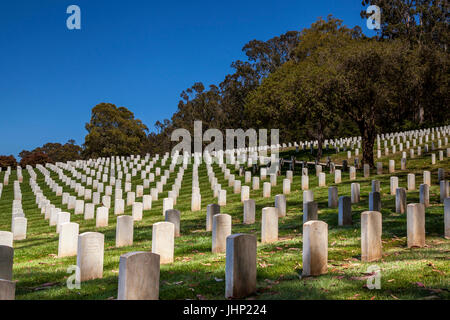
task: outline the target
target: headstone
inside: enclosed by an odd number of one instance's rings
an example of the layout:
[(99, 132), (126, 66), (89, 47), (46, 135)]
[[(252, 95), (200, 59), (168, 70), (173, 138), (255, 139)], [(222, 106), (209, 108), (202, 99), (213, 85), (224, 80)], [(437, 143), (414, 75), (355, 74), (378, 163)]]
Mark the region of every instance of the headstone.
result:
[(319, 181), (318, 185), (319, 187), (323, 187), (326, 186), (326, 174), (324, 172), (320, 172), (318, 177)]
[(108, 208), (108, 209), (111, 208), (111, 197), (109, 196), (103, 196), (102, 199), (102, 205)]
[(218, 204), (221, 206), (225, 206), (227, 201), (226, 198), (227, 200), (227, 194), (226, 190), (222, 189), (224, 190), (220, 190), (218, 196)]
[(116, 242), (115, 246), (118, 247), (129, 246), (133, 245), (134, 225), (134, 220), (132, 216), (124, 215), (122, 215), (117, 217), (116, 232)]
[(17, 217), (12, 219), (12, 226), (13, 240), (24, 240), (26, 239), (27, 229), (27, 219), (23, 217)]
[(407, 158), (403, 157), (401, 159), (401, 170), (406, 170), (406, 159)]
[(338, 205), (338, 188), (333, 186), (328, 188), (328, 207), (331, 208), (336, 208)]
[(160, 256), (157, 254), (149, 252), (130, 252), (120, 256), (119, 269), (118, 300), (159, 300), (160, 265)]
[(446, 198), (444, 202), (444, 236), (446, 239), (450, 239), (450, 198)]
[(291, 183), (293, 183), (293, 171), (289, 170), (287, 170), (286, 173), (286, 178), (290, 180)]
[(134, 204), (136, 196), (135, 197), (135, 192), (130, 192), (132, 191), (128, 192), (127, 193), (127, 200), (126, 205), (128, 206), (132, 206)]
[(287, 178), (285, 179), (283, 179), (283, 194), (288, 195), (286, 194), (290, 194), (291, 186), (291, 180)]
[(383, 163), (381, 162), (377, 162), (377, 175), (382, 175), (383, 173)]
[(143, 203), (139, 202), (134, 202), (132, 206), (132, 216), (134, 221), (142, 221), (143, 215)]
[(275, 206), (278, 210), (278, 216), (281, 217), (285, 217), (286, 215), (286, 198), (284, 194), (280, 194), (275, 196)]
[(152, 253), (160, 254), (160, 264), (172, 263), (174, 254), (174, 237), (175, 227), (173, 223), (169, 222), (159, 222), (154, 224), (153, 223), (152, 236)]
[(450, 188), (449, 181), (447, 180), (441, 180), (440, 183), (440, 202), (443, 203), (445, 199), (449, 197), (450, 195)]
[(56, 232), (60, 234), (61, 226), (64, 223), (70, 222), (70, 220), (71, 216), (69, 212), (60, 212), (57, 214), (56, 223)]
[(277, 184), (277, 175), (275, 174), (270, 174), (270, 182), (271, 186), (276, 186)]
[(0, 246), (8, 246), (13, 247), (13, 233), (8, 231), (0, 231)]
[(420, 203), (427, 207), (430, 205), (429, 202), (429, 185), (427, 184), (421, 184), (419, 188), (419, 195)]
[(0, 245), (0, 279), (9, 280), (11, 281), (13, 276), (13, 267), (14, 249), (10, 246), (8, 246)]
[(194, 193), (192, 194), (191, 203), (191, 211), (200, 211), (201, 209), (201, 194), (199, 193)]
[(438, 168), (438, 182), (440, 182), (440, 181), (445, 179), (445, 170), (442, 168)]
[(307, 203), (303, 202), (303, 223), (305, 223), (308, 221), (313, 220), (317, 220), (318, 218), (318, 203), (314, 201), (308, 201), (306, 202)]
[(271, 186), (270, 182), (264, 182), (263, 185), (263, 197), (267, 198), (270, 197), (271, 193)]
[(395, 171), (395, 160), (389, 160), (389, 173), (394, 173)]
[(165, 213), (165, 221), (170, 222), (174, 224), (174, 235), (175, 237), (179, 237), (180, 235), (180, 225), (181, 215), (179, 210), (173, 209), (167, 209)]
[(109, 216), (109, 212), (108, 208), (104, 207), (99, 207), (98, 209), (97, 207), (96, 220), (96, 227), (98, 228), (103, 227), (107, 227), (108, 225)]
[(339, 199), (338, 218), (338, 222), (339, 226), (352, 225), (352, 213), (351, 202), (351, 198), (347, 196), (340, 196)]
[(409, 191), (415, 190), (415, 175), (413, 173), (409, 173), (407, 176), (407, 186)]
[(79, 269), (80, 273), (79, 281), (85, 281), (104, 277), (103, 276), (104, 245), (104, 234), (96, 232), (86, 232), (79, 235), (78, 239), (77, 260), (77, 265)]
[(255, 190), (259, 190), (260, 186), (259, 179), (259, 177), (253, 177), (252, 180), (252, 189)]
[(255, 292), (256, 291), (257, 273), (257, 241), (255, 235), (243, 234), (235, 234), (227, 237), (226, 242), (226, 255), (225, 278), (225, 298), (243, 298)]
[(16, 282), (2, 279), (0, 279), (0, 301), (5, 300), (15, 300), (15, 290)]
[[(115, 215), (119, 215), (124, 213), (124, 200), (122, 199), (115, 199), (114, 213)], [(98, 213), (98, 208), (97, 211)]]
[(369, 211), (376, 211), (381, 212), (381, 196), (380, 192), (370, 192), (369, 195)]
[(243, 207), (244, 211), (243, 222), (245, 224), (251, 224), (255, 223), (255, 201), (251, 199), (244, 201)]
[(207, 205), (206, 226), (206, 231), (212, 231), (213, 220), (213, 216), (220, 213), (220, 206), (217, 204), (211, 204)]
[(84, 213), (84, 201), (82, 200), (76, 200), (75, 205), (74, 214), (76, 215), (80, 215)]
[(352, 203), (356, 203), (360, 202), (360, 184), (358, 183), (351, 183), (351, 201)]
[(406, 190), (403, 188), (397, 188), (396, 191), (396, 201), (395, 199), (396, 205), (396, 213), (404, 213), (406, 210)]
[(232, 219), (230, 215), (226, 214), (216, 214), (213, 216), (212, 237), (212, 252), (215, 253), (226, 252), (226, 238), (231, 234), (232, 224)]
[(328, 251), (328, 226), (325, 222), (316, 220), (317, 221), (309, 221), (303, 224), (303, 246), (302, 257), (303, 265), (302, 276), (315, 276), (327, 273)]
[(423, 204), (417, 203), (412, 204), (408, 204), (407, 209), (407, 244), (409, 248), (414, 247), (425, 247), (425, 208)]
[(266, 207), (262, 209), (261, 237), (261, 243), (268, 243), (273, 242), (278, 240), (278, 209), (274, 207)]
[(391, 195), (395, 195), (396, 193), (396, 191), (398, 187), (398, 177), (394, 176), (391, 176), (390, 179), (390, 193)]
[(355, 180), (356, 178), (356, 168), (354, 166), (350, 166), (349, 171), (349, 179), (351, 180)]
[(143, 195), (143, 209), (144, 211), (151, 210), (152, 206), (152, 199), (151, 195)]
[(307, 175), (302, 175), (301, 180), (301, 189), (304, 190), (308, 190), (309, 188), (309, 176)]
[(374, 261), (381, 259), (382, 255), (382, 242), (381, 238), (382, 232), (382, 216), (380, 212), (374, 211), (366, 211), (361, 213), (361, 261), (365, 262), (369, 262)]
[(429, 185), (427, 186), (431, 186), (431, 172), (429, 171), (423, 171), (423, 183)]
[(364, 177), (367, 178), (370, 176), (370, 168), (369, 164), (364, 164), (363, 169), (364, 173)]
[(248, 186), (242, 186), (241, 191), (241, 202), (245, 202), (244, 201), (249, 199), (250, 195), (250, 187)]
[(312, 190), (306, 190), (304, 191), (303, 192), (303, 211), (307, 210), (306, 209), (306, 203), (309, 201), (313, 201), (314, 199), (314, 194)]
[(76, 223), (70, 222), (60, 223), (59, 241), (58, 244), (58, 257), (61, 258), (61, 257), (76, 256), (78, 247), (79, 225)]
[(95, 214), (95, 204), (93, 203), (86, 203), (85, 205), (84, 216), (84, 220), (89, 220), (94, 218)]
[(341, 183), (342, 179), (341, 178), (341, 170), (337, 169), (336, 171), (335, 169), (335, 184), (337, 184)]

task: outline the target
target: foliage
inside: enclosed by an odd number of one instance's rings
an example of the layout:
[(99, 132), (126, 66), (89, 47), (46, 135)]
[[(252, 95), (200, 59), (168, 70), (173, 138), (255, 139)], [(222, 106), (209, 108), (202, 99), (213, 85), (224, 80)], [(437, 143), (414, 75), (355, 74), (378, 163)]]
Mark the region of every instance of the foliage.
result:
[(377, 41), (362, 36), (357, 28), (349, 29), (339, 20), (329, 16), (326, 21), (321, 19), (312, 25), (309, 29), (302, 31), (299, 44), (294, 53), (297, 58), (288, 62), (264, 79), (261, 85), (249, 95), (246, 106), (247, 114), (253, 116), (259, 126), (277, 126), (288, 130), (295, 130), (300, 122), (309, 137), (319, 140), (318, 159), (322, 155), (321, 144), (324, 138), (339, 136), (336, 129), (343, 119), (349, 119), (357, 126), (363, 142), (363, 162), (374, 166), (373, 147), (377, 132), (395, 130), (418, 119), (420, 124), (425, 118), (435, 125), (449, 120), (441, 117), (440, 106), (448, 106), (449, 60), (448, 54), (436, 48), (411, 47), (408, 41), (402, 40)]
[[(449, 35), (449, 18), (450, 2), (447, 0), (363, 0), (361, 5), (377, 5), (381, 10), (381, 28), (379, 32), (380, 39), (402, 39), (407, 40), (414, 45), (436, 45), (446, 50), (450, 40)], [(366, 11), (361, 11), (361, 17), (366, 18), (367, 16)]]
[(297, 57), (286, 63), (264, 80), (259, 88), (251, 93), (247, 101), (246, 112), (258, 126), (268, 125), (280, 128), (284, 132), (293, 132), (304, 133), (290, 137), (301, 138), (310, 138), (317, 139), (319, 144), (317, 159), (322, 157), (322, 145), (325, 138), (335, 136), (338, 125), (345, 117), (336, 113), (339, 107), (337, 92), (337, 85), (336, 70), (331, 67), (333, 60), (330, 52), (349, 43), (359, 33), (359, 29), (349, 29), (342, 25), (341, 21), (330, 16), (326, 21), (321, 19), (312, 25), (310, 29), (302, 31), (299, 43), (293, 54)]
[(148, 129), (139, 119), (135, 119), (134, 114), (125, 107), (118, 108), (114, 105), (109, 103), (100, 103), (92, 109), (92, 114), (90, 122), (85, 126), (88, 133), (85, 138), (84, 148), (85, 147), (84, 153), (85, 157), (89, 157), (96, 158), (96, 157), (139, 154), (144, 145)]
[(0, 155), (0, 168), (8, 168), (6, 167), (16, 168), (18, 163), (17, 164), (16, 158), (12, 155), (8, 156), (2, 155)]
[(52, 162), (49, 156), (45, 153), (38, 151), (35, 151), (28, 153), (21, 159), (20, 164), (21, 167), (25, 167), (28, 165), (35, 167), (37, 164), (44, 165), (47, 163), (51, 163)]
[(42, 146), (35, 149), (31, 151), (24, 150), (18, 155), (23, 158), (32, 153), (43, 153), (47, 155), (51, 163), (72, 161), (76, 160), (81, 159), (82, 148), (80, 146), (76, 145), (74, 140), (70, 140), (65, 144), (63, 145), (59, 143), (47, 143)]

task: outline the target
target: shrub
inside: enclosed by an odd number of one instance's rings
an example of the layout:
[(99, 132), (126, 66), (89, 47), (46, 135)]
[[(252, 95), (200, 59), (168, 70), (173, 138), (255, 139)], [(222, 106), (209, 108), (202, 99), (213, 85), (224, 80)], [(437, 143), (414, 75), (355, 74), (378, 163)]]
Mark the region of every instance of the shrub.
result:
[(14, 156), (12, 155), (8, 156), (0, 155), (0, 168), (6, 168), (9, 166), (12, 168), (16, 168), (18, 164)]

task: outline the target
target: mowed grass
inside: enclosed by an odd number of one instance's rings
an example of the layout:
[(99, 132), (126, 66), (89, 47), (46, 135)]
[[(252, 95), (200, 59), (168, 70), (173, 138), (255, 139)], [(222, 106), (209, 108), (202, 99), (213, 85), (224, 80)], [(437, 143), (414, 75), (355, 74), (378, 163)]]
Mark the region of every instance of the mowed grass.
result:
[[(437, 168), (445, 168), (449, 180), (449, 157), (431, 166), (431, 156), (427, 154), (407, 161), (407, 170), (399, 171), (401, 152), (378, 160), (383, 162), (385, 175), (376, 176), (373, 168), (370, 178), (362, 179), (362, 170), (358, 170), (356, 181), (349, 181), (348, 171), (342, 174), (342, 183), (337, 185), (339, 196), (350, 195), (350, 182), (358, 182), (361, 186), (361, 202), (352, 205), (353, 226), (338, 227), (338, 209), (328, 209), (328, 186), (334, 185), (334, 175), (327, 174), (327, 187), (317, 187), (318, 181), (313, 168), (309, 168), (310, 186), (319, 205), (319, 219), (328, 223), (328, 274), (317, 277), (301, 277), (302, 261), (302, 199), (300, 166), (296, 167), (291, 192), (287, 197), (287, 216), (279, 219), (279, 241), (269, 244), (260, 244), (261, 212), (263, 207), (274, 206), (274, 196), (282, 193), (282, 183), (287, 165), (277, 180), (277, 186), (272, 187), (270, 198), (262, 198), (262, 180), (259, 190), (251, 190), (250, 198), (256, 201), (256, 223), (252, 225), (243, 225), (243, 207), (240, 201), (240, 194), (233, 194), (233, 188), (229, 186), (217, 164), (213, 167), (219, 182), (227, 191), (227, 204), (220, 212), (230, 214), (233, 219), (232, 233), (252, 233), (258, 238), (257, 269), (257, 293), (247, 299), (449, 299), (450, 240), (444, 239), (444, 209), (439, 200), (439, 186), (437, 180)], [(57, 258), (58, 238), (55, 226), (50, 227), (35, 203), (35, 198), (30, 188), (28, 171), (23, 170), (24, 181), (21, 185), (24, 211), (28, 220), (27, 240), (14, 241), (14, 280), (16, 280), (16, 299), (117, 299), (119, 261), (120, 255), (132, 251), (151, 251), (152, 229), (153, 223), (165, 220), (162, 214), (162, 199), (166, 197), (176, 176), (178, 165), (157, 201), (153, 201), (151, 210), (144, 212), (143, 220), (134, 223), (134, 246), (115, 248), (116, 218), (110, 208), (109, 227), (95, 228), (95, 220), (84, 220), (82, 215), (75, 216), (72, 212), (71, 220), (80, 224), (80, 232), (95, 231), (105, 234), (105, 246), (103, 278), (81, 283), (81, 289), (68, 290), (66, 281), (73, 273), (67, 273), (68, 267), (76, 264), (76, 257)], [(202, 198), (202, 211), (191, 212), (192, 164), (185, 172), (179, 197), (175, 206), (181, 213), (181, 236), (175, 239), (175, 263), (161, 266), (160, 289), (160, 299), (224, 299), (225, 285), (225, 254), (211, 254), (211, 232), (205, 232), (206, 205), (217, 202), (213, 195), (206, 172), (206, 164), (199, 166), (199, 181)], [(400, 188), (406, 186), (406, 173), (416, 173), (416, 191), (407, 191), (407, 203), (419, 202), (419, 185), (422, 181), (422, 170), (430, 170), (432, 174), (432, 185), (430, 189), (431, 206), (426, 209), (426, 248), (408, 249), (406, 243), (406, 214), (395, 214), (395, 196), (389, 195), (389, 177), (387, 165), (389, 159), (395, 159)], [(368, 195), (371, 190), (371, 179), (377, 179), (381, 181), (383, 228), (383, 257), (381, 261), (363, 264), (360, 259), (360, 213), (368, 209)], [(13, 171), (0, 199), (0, 230), (10, 230), (13, 195), (13, 182), (17, 176)], [(377, 265), (381, 270), (381, 288), (371, 290), (366, 286), (369, 267)], [(61, 204), (61, 197), (56, 197), (44, 182), (44, 176), (35, 168), (38, 178), (37, 182), (51, 202), (66, 211), (67, 207)], [(61, 182), (52, 170), (52, 179), (64, 186), (64, 192), (72, 191)], [(346, 152), (330, 154), (333, 160), (346, 157)], [(309, 158), (308, 152), (300, 151), (297, 155), (297, 160)], [(133, 180), (133, 192), (136, 185), (143, 184), (139, 174)], [(286, 157), (296, 151), (291, 148), (280, 155)], [(244, 178), (235, 173), (236, 179), (240, 179), (244, 186)], [(126, 214), (131, 215), (131, 207), (126, 207)], [(4, 172), (0, 172), (0, 181), (3, 181)], [(168, 161), (162, 172), (170, 166)], [(157, 182), (152, 182), (149, 187), (154, 187)]]

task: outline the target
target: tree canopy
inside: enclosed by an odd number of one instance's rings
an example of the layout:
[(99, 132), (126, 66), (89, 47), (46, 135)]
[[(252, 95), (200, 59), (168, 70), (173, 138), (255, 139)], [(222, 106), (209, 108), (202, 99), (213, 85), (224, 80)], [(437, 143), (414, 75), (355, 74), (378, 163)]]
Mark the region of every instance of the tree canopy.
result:
[[(442, 116), (442, 107), (448, 110), (449, 100), (449, 55), (447, 51), (448, 37), (448, 2), (428, 0), (363, 0), (362, 5), (379, 5), (382, 11), (381, 29), (378, 35), (368, 39), (359, 27), (349, 28), (343, 25), (342, 21), (331, 16), (326, 19), (319, 19), (308, 28), (300, 31), (289, 31), (266, 41), (256, 40), (249, 41), (242, 49), (249, 61), (236, 61), (232, 63), (235, 73), (226, 76), (220, 86), (212, 85), (207, 90), (201, 82), (182, 92), (178, 109), (171, 119), (156, 122), (157, 132), (149, 135), (146, 144), (149, 151), (155, 146), (159, 152), (170, 151), (170, 133), (176, 128), (185, 128), (192, 132), (194, 120), (202, 120), (207, 126), (223, 130), (227, 128), (280, 128), (280, 141), (318, 140), (319, 146), (317, 157), (321, 156), (323, 139), (351, 135), (361, 135), (363, 139), (363, 162), (373, 165), (374, 160), (371, 152), (377, 133), (401, 129), (406, 130), (434, 125), (448, 124), (449, 119)], [(363, 10), (360, 15), (365, 19), (367, 15)]]
[(51, 163), (73, 161), (82, 158), (82, 147), (76, 145), (74, 140), (69, 140), (66, 144), (54, 143), (47, 143), (42, 146), (35, 149), (31, 151), (23, 150), (19, 155), (22, 159), (28, 156), (33, 153), (42, 153), (46, 155)]
[(4, 168), (11, 167), (11, 169), (12, 169), (16, 168), (18, 164), (15, 157), (12, 155), (8, 156), (2, 155), (0, 155), (0, 168)]
[[(247, 61), (236, 60), (231, 63), (233, 71), (217, 84), (204, 85), (200, 80), (181, 92), (176, 112), (170, 118), (157, 121), (152, 132), (127, 108), (108, 103), (100, 103), (93, 108), (90, 122), (85, 127), (88, 132), (82, 149), (69, 141), (66, 145), (49, 143), (32, 151), (23, 151), (20, 156), (24, 158), (33, 152), (45, 154), (53, 162), (108, 156), (168, 152), (172, 149), (171, 133), (178, 128), (185, 128), (193, 135), (194, 120), (203, 121), (203, 130), (214, 128), (224, 131), (228, 129), (280, 129), (280, 142), (311, 140), (318, 140), (317, 159), (322, 156), (322, 144), (325, 139), (360, 134), (363, 140), (363, 163), (374, 164), (372, 149), (377, 133), (449, 124), (449, 118), (442, 115), (449, 110), (449, 54), (447, 49), (449, 41), (449, 2), (444, 0), (362, 0), (362, 6), (375, 5), (381, 7), (381, 28), (375, 37), (367, 38), (359, 27), (349, 28), (340, 20), (330, 15), (325, 19), (320, 18), (309, 27), (300, 31), (291, 30), (265, 41), (254, 39), (245, 44), (242, 49)], [(361, 16), (365, 20), (368, 14), (362, 9)]]
[(134, 115), (131, 111), (124, 107), (118, 107), (109, 103), (100, 103), (92, 109), (92, 114), (90, 122), (86, 124), (85, 128), (88, 132), (85, 138), (84, 149), (84, 157), (97, 157), (123, 155), (140, 154), (144, 145), (148, 129), (139, 119), (135, 119)]

